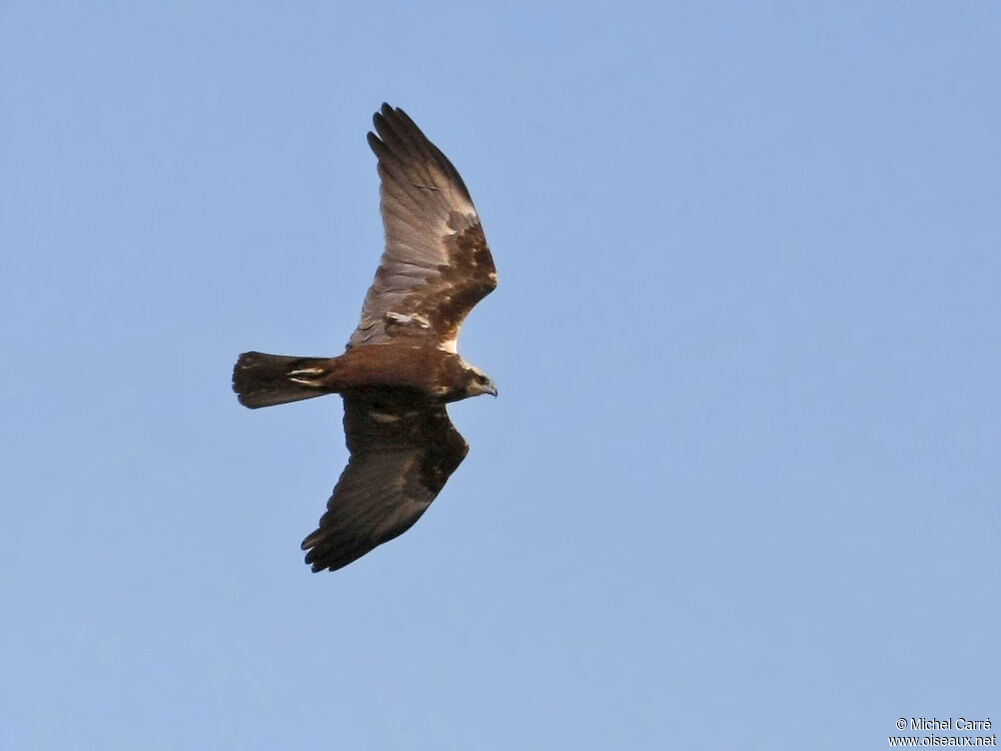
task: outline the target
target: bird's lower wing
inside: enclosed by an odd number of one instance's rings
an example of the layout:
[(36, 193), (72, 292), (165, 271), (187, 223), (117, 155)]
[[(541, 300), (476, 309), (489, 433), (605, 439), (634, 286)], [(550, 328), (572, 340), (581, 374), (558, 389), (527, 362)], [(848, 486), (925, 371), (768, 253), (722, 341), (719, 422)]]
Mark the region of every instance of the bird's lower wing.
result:
[(314, 571), (339, 569), (409, 529), (425, 511), (468, 452), (468, 445), (451, 423), (443, 407), (409, 406), (387, 406), (366, 398), (346, 395), (344, 425), (351, 457), (335, 488), (317, 529), (303, 541), (302, 548), (308, 551), (305, 559)]

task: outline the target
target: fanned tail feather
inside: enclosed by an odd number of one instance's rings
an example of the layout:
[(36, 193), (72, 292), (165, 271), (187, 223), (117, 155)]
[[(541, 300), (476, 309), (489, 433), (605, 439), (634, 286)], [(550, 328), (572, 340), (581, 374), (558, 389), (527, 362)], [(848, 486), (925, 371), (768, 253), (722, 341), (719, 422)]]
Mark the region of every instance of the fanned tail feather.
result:
[(331, 392), (316, 382), (326, 372), (328, 360), (321, 358), (307, 358), (275, 355), (256, 352), (248, 352), (240, 355), (233, 371), (233, 387), (240, 403), (249, 408), (266, 407), (316, 397)]

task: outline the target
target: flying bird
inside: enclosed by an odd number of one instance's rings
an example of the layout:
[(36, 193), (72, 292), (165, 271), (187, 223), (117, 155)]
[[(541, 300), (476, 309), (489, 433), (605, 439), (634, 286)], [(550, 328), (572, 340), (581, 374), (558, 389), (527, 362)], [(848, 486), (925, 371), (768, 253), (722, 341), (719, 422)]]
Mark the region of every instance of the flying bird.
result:
[(496, 270), (472, 199), (456, 168), (401, 109), (384, 104), (374, 116), (375, 133), (368, 132), (368, 143), (377, 157), (385, 247), (374, 280), (364, 300), (360, 321), (341, 356), (326, 358), (298, 357), (249, 352), (240, 355), (233, 372), (233, 388), (244, 407), (259, 408), (337, 393), (343, 397), (346, 444), (351, 454), (315, 531), (301, 543), (313, 572), (339, 569), (406, 531), (418, 520), (465, 457), (469, 446), (450, 421), (445, 404), (481, 394), (498, 395), (494, 383), (483, 371), (465, 362), (456, 351), (460, 324), (475, 304), (497, 286)]

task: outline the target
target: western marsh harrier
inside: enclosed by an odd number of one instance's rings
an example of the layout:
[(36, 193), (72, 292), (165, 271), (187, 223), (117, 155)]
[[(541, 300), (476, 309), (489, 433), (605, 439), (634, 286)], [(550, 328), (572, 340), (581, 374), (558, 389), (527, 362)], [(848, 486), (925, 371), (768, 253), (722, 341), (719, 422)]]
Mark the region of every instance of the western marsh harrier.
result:
[(233, 387), (241, 404), (254, 409), (335, 393), (343, 395), (346, 442), (351, 455), (316, 530), (301, 543), (313, 571), (339, 569), (409, 529), (428, 507), (468, 452), (468, 444), (451, 424), (444, 404), (485, 393), (498, 394), (488, 375), (465, 362), (457, 353), (457, 334), (467, 313), (498, 284), (496, 272), (473, 201), (457, 170), (402, 110), (385, 104), (374, 116), (375, 133), (368, 133), (368, 143), (377, 156), (385, 246), (376, 276), (365, 298), (360, 321), (341, 356), (330, 358), (291, 357), (251, 352), (240, 355), (233, 372)]

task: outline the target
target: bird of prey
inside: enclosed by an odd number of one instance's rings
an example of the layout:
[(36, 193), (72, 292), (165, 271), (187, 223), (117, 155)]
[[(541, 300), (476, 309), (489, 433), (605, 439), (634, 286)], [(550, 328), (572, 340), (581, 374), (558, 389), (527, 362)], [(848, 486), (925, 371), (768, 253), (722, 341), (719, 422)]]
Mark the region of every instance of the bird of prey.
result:
[(468, 452), (468, 444), (450, 422), (445, 404), (481, 394), (498, 395), (495, 385), (483, 371), (466, 363), (456, 352), (460, 324), (474, 305), (497, 286), (496, 270), (472, 199), (456, 168), (401, 109), (384, 104), (374, 116), (375, 133), (368, 132), (368, 142), (377, 157), (385, 247), (374, 280), (364, 300), (360, 321), (341, 356), (329, 358), (293, 357), (250, 352), (240, 355), (233, 372), (233, 387), (241, 404), (254, 409), (335, 393), (343, 396), (346, 441), (350, 456), (316, 529), (303, 540), (305, 559), (314, 572), (339, 569), (409, 529), (425, 511)]

